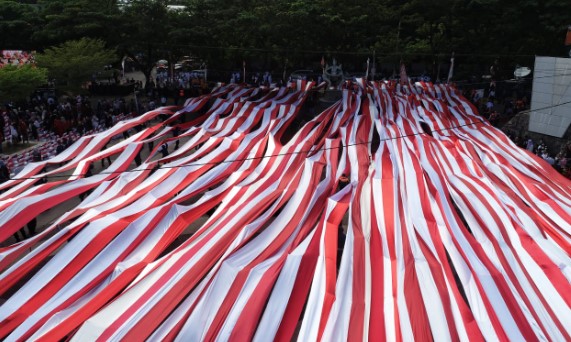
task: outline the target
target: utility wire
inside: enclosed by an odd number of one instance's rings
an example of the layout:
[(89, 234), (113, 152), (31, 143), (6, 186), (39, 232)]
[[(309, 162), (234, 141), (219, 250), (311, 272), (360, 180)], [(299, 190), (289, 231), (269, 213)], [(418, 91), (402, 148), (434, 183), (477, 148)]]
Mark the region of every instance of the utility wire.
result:
[[(258, 160), (266, 158), (276, 157), (300, 154), (306, 154), (313, 152), (325, 151), (335, 149), (372, 143), (372, 141), (365, 141), (343, 145), (336, 147), (329, 147), (316, 150), (304, 150), (257, 157), (251, 157), (229, 160), (225, 160), (218, 162), (204, 162), (200, 163), (196, 162), (187, 164), (170, 166), (162, 166), (158, 168), (145, 168), (122, 171), (118, 171), (108, 172), (104, 171), (97, 174), (120, 174), (130, 172), (151, 171), (161, 169), (168, 169), (195, 166), (216, 165), (224, 163), (240, 162), (252, 160)], [(45, 176), (29, 177), (13, 178), (10, 180), (29, 180), (51, 178), (85, 177), (83, 174), (76, 175), (61, 175)], [(477, 124), (484, 123), (484, 119), (460, 125), (431, 130), (434, 132), (441, 132)], [(427, 134), (426, 132), (419, 132), (410, 134), (402, 135), (395, 137), (379, 139), (381, 142)], [(567, 104), (571, 104), (571, 100), (567, 102), (535, 109), (527, 112), (535, 112), (562, 106)]]
[[(297, 54), (339, 55), (372, 56), (374, 50), (360, 51), (321, 50), (305, 50), (297, 49), (293, 51), (287, 48), (263, 48), (249, 47), (227, 46), (200, 45), (186, 44), (168, 44), (157, 44), (157, 46), (162, 46), (166, 48), (179, 47), (195, 49), (216, 50), (254, 52), (259, 52), (288, 53), (292, 55)], [(374, 52), (375, 56), (380, 57), (386, 56), (385, 57), (416, 56), (447, 57), (451, 55), (448, 53), (439, 53), (435, 54), (431, 53), (417, 53), (395, 52)], [(454, 56), (467, 57), (491, 57), (495, 58), (500, 57), (536, 57), (536, 54), (485, 54), (463, 53), (455, 53)]]

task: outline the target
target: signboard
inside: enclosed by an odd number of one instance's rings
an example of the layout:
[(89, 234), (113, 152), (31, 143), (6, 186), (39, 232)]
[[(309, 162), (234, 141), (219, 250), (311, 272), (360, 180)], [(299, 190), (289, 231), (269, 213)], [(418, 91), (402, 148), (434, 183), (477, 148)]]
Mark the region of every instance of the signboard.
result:
[(534, 75), (529, 126), (529, 131), (535, 132), (552, 136), (562, 137), (571, 123), (571, 59), (567, 58), (543, 57), (536, 57), (534, 71)]

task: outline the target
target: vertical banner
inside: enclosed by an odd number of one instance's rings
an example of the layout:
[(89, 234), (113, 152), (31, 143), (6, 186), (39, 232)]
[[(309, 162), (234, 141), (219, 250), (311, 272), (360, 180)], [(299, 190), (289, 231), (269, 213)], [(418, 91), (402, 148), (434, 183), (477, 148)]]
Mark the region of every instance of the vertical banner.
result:
[(451, 62), (449, 71), (447, 81), (447, 83), (449, 83), (453, 75), (454, 65), (454, 51), (450, 60), (450, 62)]
[(404, 62), (401, 61), (400, 74), (400, 81), (399, 81), (401, 85), (406, 85), (404, 84), (408, 83), (408, 79), (406, 71), (406, 68)]

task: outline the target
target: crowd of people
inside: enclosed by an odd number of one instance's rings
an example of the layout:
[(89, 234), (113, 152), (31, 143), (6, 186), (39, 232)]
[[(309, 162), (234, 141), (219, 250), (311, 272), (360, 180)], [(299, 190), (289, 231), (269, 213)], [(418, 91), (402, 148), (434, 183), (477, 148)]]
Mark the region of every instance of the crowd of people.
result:
[(0, 68), (9, 65), (18, 66), (28, 64), (35, 64), (34, 54), (30, 52), (23, 51), (17, 50), (0, 50)]
[(557, 153), (551, 153), (546, 143), (541, 139), (537, 140), (537, 141), (528, 136), (522, 136), (513, 132), (507, 132), (508, 137), (519, 147), (527, 150), (543, 159), (561, 173), (568, 178), (571, 178), (571, 140), (562, 145)]
[(207, 71), (201, 70), (188, 71), (182, 70), (176, 70), (173, 74), (172, 79), (166, 69), (159, 69), (156, 74), (155, 81), (154, 85), (160, 89), (174, 86), (179, 89), (189, 89), (193, 88), (202, 87), (206, 85), (206, 77), (205, 72)]
[[(173, 97), (175, 106), (179, 99), (195, 95), (189, 89), (203, 89), (206, 85), (201, 83), (205, 75), (198, 71), (177, 70), (171, 77), (166, 70), (158, 70), (155, 79), (147, 83), (143, 90), (146, 97), (144, 101), (133, 98), (129, 100), (119, 97), (112, 99), (101, 99), (94, 103), (86, 96), (69, 97), (58, 100), (53, 96), (34, 96), (27, 104), (6, 103), (0, 111), (0, 141), (13, 145), (34, 141), (40, 143), (36, 149), (40, 151), (41, 158), (45, 159), (56, 154), (80, 136), (91, 132), (103, 130), (112, 126), (117, 120), (118, 116), (130, 116), (137, 115), (167, 104), (167, 99)], [(503, 97), (497, 96), (495, 84), (493, 81), (486, 89), (462, 87), (463, 93), (479, 110), (482, 115), (495, 125), (501, 124), (523, 110), (528, 109), (529, 104), (526, 96), (518, 96), (513, 93)], [(571, 175), (571, 143), (566, 144), (554, 157), (542, 141), (534, 142), (531, 138), (508, 132), (508, 136), (519, 146), (541, 157), (560, 171), (567, 175)], [(4, 165), (13, 171), (33, 160), (33, 152), (28, 151), (1, 161)], [(272, 76), (270, 72), (250, 74), (252, 84), (261, 85), (268, 85), (272, 83)], [(231, 74), (230, 83), (240, 83), (242, 76), (238, 71)], [(0, 144), (0, 154), (2, 154), (2, 144)]]
[(500, 125), (507, 121), (520, 112), (529, 108), (529, 102), (527, 96), (524, 94), (519, 94), (516, 92), (510, 92), (505, 96), (498, 96), (494, 81), (487, 88), (463, 87), (463, 95), (473, 103), (478, 109), (481, 115), (485, 117), (488, 121), (494, 125)]
[[(81, 136), (87, 134), (107, 129), (126, 116), (131, 116), (151, 109), (155, 106), (153, 101), (144, 101), (138, 106), (134, 100), (127, 101), (123, 98), (107, 99), (100, 99), (93, 105), (91, 100), (86, 96), (67, 97), (58, 101), (53, 96), (43, 97), (38, 95), (33, 97), (26, 103), (7, 103), (0, 110), (0, 141), (13, 148), (26, 143), (35, 143), (33, 147), (14, 154), (9, 157), (3, 156), (3, 162), (11, 172), (15, 172), (29, 162), (34, 161), (35, 156), (39, 155), (42, 161), (62, 151)], [(0, 144), (0, 154), (3, 153), (3, 144)]]
[[(250, 73), (249, 78), (250, 78), (249, 83), (250, 84), (258, 86), (270, 86), (273, 82), (272, 74), (268, 71), (262, 73), (258, 72), (254, 72)], [(240, 72), (232, 72), (229, 82), (232, 83), (240, 83), (242, 76)], [(278, 82), (282, 82), (279, 79)], [(290, 76), (290, 81), (292, 80)]]
[(164, 105), (164, 98), (172, 97), (176, 106), (181, 99), (189, 97), (197, 96), (208, 92), (208, 83), (206, 79), (205, 71), (199, 70), (192, 71), (176, 70), (171, 76), (166, 68), (157, 69), (156, 76), (144, 85), (144, 88), (138, 88), (144, 91), (148, 99), (156, 102), (157, 100), (162, 101), (160, 105)]
[[(487, 119), (493, 125), (498, 127), (512, 118), (517, 114), (525, 110), (529, 110), (529, 102), (527, 96), (523, 94), (519, 96), (514, 93), (504, 97), (498, 97), (496, 91), (494, 83), (491, 83), (490, 87), (486, 89), (467, 88), (463, 90), (463, 95), (473, 103), (478, 109), (481, 115)], [(523, 135), (519, 132), (508, 129), (505, 133), (516, 145), (538, 156), (554, 167), (558, 171), (568, 178), (571, 178), (571, 140), (563, 144), (557, 153), (553, 153), (542, 139), (535, 140), (527, 135)]]

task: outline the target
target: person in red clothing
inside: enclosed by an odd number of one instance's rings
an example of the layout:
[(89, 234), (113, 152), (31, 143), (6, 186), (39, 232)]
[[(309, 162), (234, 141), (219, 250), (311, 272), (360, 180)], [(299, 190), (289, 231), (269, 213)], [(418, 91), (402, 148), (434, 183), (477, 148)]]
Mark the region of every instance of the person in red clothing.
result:
[(345, 186), (349, 184), (349, 179), (344, 173), (339, 177), (338, 182), (338, 191), (344, 188)]
[(18, 129), (20, 137), (22, 143), (28, 143), (29, 141), (29, 136), (28, 127), (26, 123), (23, 119), (20, 118), (18, 122)]

